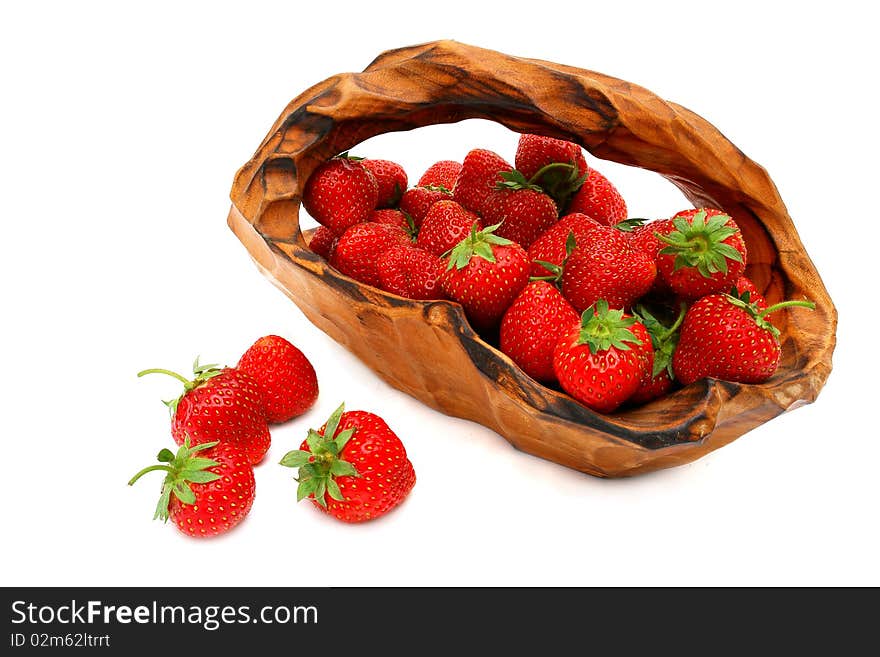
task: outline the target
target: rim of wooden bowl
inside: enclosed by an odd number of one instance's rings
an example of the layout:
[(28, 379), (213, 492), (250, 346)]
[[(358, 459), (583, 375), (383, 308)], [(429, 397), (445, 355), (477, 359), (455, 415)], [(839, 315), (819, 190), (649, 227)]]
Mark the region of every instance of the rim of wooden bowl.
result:
[[(342, 293), (388, 308), (407, 308), (426, 317), (431, 313), (448, 321), (476, 366), (503, 391), (560, 426), (576, 425), (633, 454), (619, 463), (595, 463), (595, 456), (565, 464), (599, 476), (622, 476), (688, 462), (727, 443), (778, 414), (814, 400), (829, 376), (838, 314), (769, 175), (702, 117), (637, 85), (591, 71), (539, 60), (515, 57), (453, 41), (439, 41), (383, 52), (363, 72), (338, 74), (306, 90), (287, 105), (252, 158), (237, 172), (230, 195), (233, 204), (227, 221), (264, 273), (278, 283), (272, 271), (279, 258), (307, 271)], [(676, 185), (696, 207), (717, 207), (732, 215), (740, 226), (749, 250), (749, 275), (770, 300), (808, 297), (817, 303), (816, 311), (797, 318), (797, 329), (781, 316), (783, 356), (778, 373), (765, 384), (747, 385), (706, 378), (649, 404), (607, 415), (592, 412), (565, 394), (532, 380), (504, 354), (473, 332), (459, 304), (448, 301), (414, 301), (363, 285), (338, 272), (308, 249), (298, 222), (302, 187), (316, 166), (375, 135), (474, 118), (488, 119), (518, 132), (538, 133), (576, 142), (598, 158), (654, 171)], [(505, 436), (513, 445), (536, 454), (533, 449)]]

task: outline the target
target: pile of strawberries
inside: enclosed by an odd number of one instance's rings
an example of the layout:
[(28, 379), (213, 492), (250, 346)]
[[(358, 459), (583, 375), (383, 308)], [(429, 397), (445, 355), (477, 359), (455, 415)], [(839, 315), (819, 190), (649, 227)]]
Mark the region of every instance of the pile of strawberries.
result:
[(340, 155), (319, 166), (306, 181), (302, 205), (319, 224), (308, 246), (342, 273), (367, 284), (413, 300), (448, 299), (460, 303), (473, 328), (512, 359), (526, 374), (550, 386), (556, 385), (593, 411), (611, 413), (623, 405), (642, 404), (704, 377), (759, 384), (774, 375), (780, 358), (779, 332), (770, 321), (770, 315), (790, 306), (815, 307), (808, 300), (786, 301), (770, 306), (745, 274), (747, 248), (735, 220), (717, 208), (688, 209), (670, 218), (651, 221), (627, 219), (627, 205), (613, 184), (587, 162), (578, 144), (526, 133), (519, 140), (513, 166), (491, 150), (472, 149), (461, 163), (443, 160), (431, 166), (411, 189), (404, 168), (393, 162)]
[[(129, 486), (149, 471), (163, 471), (166, 475), (154, 518), (169, 519), (185, 534), (196, 538), (222, 534), (239, 524), (251, 510), (255, 496), (254, 467), (264, 459), (271, 442), (269, 425), (283, 423), (305, 413), (318, 399), (318, 382), (314, 366), (296, 346), (278, 335), (263, 336), (245, 351), (234, 368), (194, 363), (192, 380), (170, 370), (150, 369), (137, 374), (163, 373), (180, 381), (185, 389), (179, 397), (165, 403), (171, 414), (171, 436), (179, 447), (176, 453), (166, 448), (158, 453), (159, 463), (143, 469), (129, 481)], [(400, 440), (380, 417), (364, 411), (345, 412), (342, 404), (319, 430), (310, 430), (299, 449), (285, 454), (280, 465), (298, 468), (297, 502), (308, 497), (316, 507), (345, 522), (358, 522), (380, 517), (402, 502), (415, 484), (415, 471)]]

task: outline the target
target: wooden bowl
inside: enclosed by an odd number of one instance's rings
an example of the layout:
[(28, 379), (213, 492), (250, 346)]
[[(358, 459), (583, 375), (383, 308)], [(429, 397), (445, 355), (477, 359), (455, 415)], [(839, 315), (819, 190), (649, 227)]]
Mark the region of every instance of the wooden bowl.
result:
[[(603, 478), (625, 476), (691, 462), (785, 411), (814, 400), (830, 372), (837, 317), (835, 309), (768, 174), (704, 119), (631, 83), (579, 68), (511, 56), (447, 40), (384, 52), (361, 73), (342, 73), (319, 83), (295, 98), (285, 109), (252, 158), (236, 173), (228, 222), (262, 272), (283, 290), (312, 322), (359, 357), (388, 383), (444, 413), (476, 421), (498, 432), (518, 449)], [(577, 142), (596, 157), (655, 171), (676, 185), (695, 206), (718, 207), (733, 216), (743, 231), (749, 254), (748, 274), (771, 303), (784, 298), (810, 298), (818, 304), (815, 312), (797, 311), (796, 323), (783, 311), (777, 323), (782, 332), (782, 359), (776, 375), (763, 385), (747, 385), (704, 379), (644, 406), (607, 415), (592, 412), (566, 395), (529, 379), (509, 358), (474, 333), (458, 304), (445, 301), (411, 301), (362, 284), (339, 273), (307, 248), (298, 220), (303, 185), (317, 165), (375, 135), (473, 118), (491, 119), (517, 132), (538, 133)]]

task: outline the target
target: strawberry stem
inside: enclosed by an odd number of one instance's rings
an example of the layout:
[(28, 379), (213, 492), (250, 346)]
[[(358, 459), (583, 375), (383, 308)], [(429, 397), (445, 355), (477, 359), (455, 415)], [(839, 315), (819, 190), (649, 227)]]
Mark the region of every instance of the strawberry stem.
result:
[(806, 300), (792, 300), (780, 302), (769, 307), (758, 313), (758, 317), (761, 318), (783, 308), (790, 307), (804, 307), (814, 311), (816, 306), (814, 302)]
[(139, 479), (145, 474), (150, 472), (159, 470), (163, 470), (167, 472), (171, 472), (172, 468), (167, 465), (153, 465), (145, 468), (140, 471), (136, 474), (128, 481), (128, 485), (131, 486)]
[(148, 374), (164, 374), (172, 377), (182, 382), (186, 390), (189, 390), (193, 388), (193, 381), (192, 381), (177, 373), (166, 369), (154, 368), (141, 371), (137, 374), (138, 378)]
[(217, 364), (208, 364), (200, 365), (198, 356), (193, 363), (193, 372), (194, 378), (190, 380), (175, 372), (167, 369), (155, 368), (143, 370), (136, 375), (139, 377), (153, 373), (164, 374), (172, 377), (183, 383), (184, 390), (178, 398), (164, 402), (172, 416), (176, 413), (177, 407), (180, 401), (188, 392), (201, 385), (209, 379), (222, 373), (223, 369), (219, 368)]
[(686, 302), (682, 301), (680, 305), (680, 311), (675, 321), (670, 328), (657, 336), (658, 341), (664, 341), (679, 329), (685, 317), (688, 306)]
[(199, 452), (209, 449), (217, 445), (217, 441), (204, 443), (191, 447), (187, 436), (175, 455), (164, 448), (156, 457), (163, 463), (146, 467), (135, 475), (127, 484), (132, 485), (144, 474), (154, 471), (163, 471), (167, 473), (163, 484), (162, 491), (153, 518), (167, 521), (169, 514), (169, 505), (173, 494), (182, 504), (195, 504), (196, 498), (188, 483), (205, 484), (219, 479), (221, 475), (208, 471), (209, 468), (219, 465), (218, 461), (198, 456)]

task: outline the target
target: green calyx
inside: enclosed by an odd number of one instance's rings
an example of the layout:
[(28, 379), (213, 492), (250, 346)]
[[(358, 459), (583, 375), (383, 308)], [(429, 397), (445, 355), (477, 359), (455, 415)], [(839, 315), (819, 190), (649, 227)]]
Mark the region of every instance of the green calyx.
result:
[(455, 268), (462, 269), (468, 265), (472, 257), (478, 256), (492, 263), (496, 262), (492, 245), (503, 246), (514, 244), (511, 240), (493, 234), (502, 224), (496, 224), (479, 231), (477, 229), (477, 222), (472, 225), (470, 235), (464, 239), (448, 252), (449, 260), (447, 270)]
[(601, 351), (606, 351), (612, 347), (625, 351), (630, 350), (630, 344), (641, 345), (642, 343), (629, 328), (637, 321), (635, 317), (629, 317), (623, 318), (623, 309), (610, 309), (606, 300), (600, 299), (584, 311), (581, 318), (581, 328), (576, 345), (586, 344), (593, 355)]
[(338, 501), (345, 500), (335, 478), (341, 476), (360, 476), (354, 466), (340, 457), (341, 452), (354, 433), (354, 428), (337, 432), (344, 409), (344, 402), (335, 410), (326, 423), (323, 435), (310, 428), (306, 439), (309, 450), (293, 450), (284, 455), (280, 462), (284, 467), (299, 468), (296, 479), (299, 483), (297, 490), (297, 502), (313, 495), (316, 502), (326, 508), (325, 494)]
[(683, 321), (688, 307), (686, 302), (681, 302), (678, 316), (671, 326), (667, 326), (654, 316), (644, 305), (639, 305), (633, 313), (646, 328), (651, 336), (654, 358), (652, 377), (656, 377), (665, 370), (671, 379), (675, 379), (672, 364), (672, 358), (680, 338), (679, 329)]
[(419, 188), (424, 189), (430, 191), (437, 191), (442, 192), (448, 194), (452, 194), (452, 191), (442, 185), (424, 185)]
[(623, 232), (631, 232), (647, 223), (647, 219), (637, 218), (629, 218), (614, 225), (614, 228)]
[(209, 379), (222, 373), (224, 368), (216, 364), (199, 365), (199, 357), (196, 357), (193, 366), (193, 379), (189, 379), (175, 372), (165, 369), (147, 369), (138, 373), (137, 376), (141, 377), (147, 374), (163, 374), (174, 378), (183, 383), (184, 389), (180, 396), (172, 400), (163, 401), (172, 416), (176, 413), (177, 407), (180, 401), (188, 392), (201, 385)]
[(219, 465), (218, 461), (198, 456), (199, 452), (209, 449), (217, 445), (217, 441), (205, 443), (191, 447), (187, 437), (176, 453), (164, 448), (156, 455), (161, 464), (147, 467), (136, 474), (127, 484), (131, 486), (144, 474), (154, 471), (165, 471), (166, 475), (160, 498), (153, 517), (167, 521), (170, 501), (173, 494), (181, 503), (192, 505), (197, 501), (195, 495), (189, 483), (204, 484), (220, 478), (218, 474), (208, 471), (209, 468)]
[(524, 174), (517, 170), (510, 170), (512, 171), (503, 172), (499, 174), (502, 180), (495, 185), (495, 189), (500, 190), (516, 190), (529, 189), (540, 192), (544, 191), (542, 187), (525, 178)]
[(367, 158), (360, 156), (355, 156), (350, 154), (348, 150), (344, 152), (339, 154), (334, 157), (334, 159), (342, 159), (352, 161), (361, 161)]
[(561, 264), (557, 264), (537, 259), (532, 261), (550, 272), (550, 275), (542, 276), (534, 276), (530, 277), (530, 281), (549, 281), (554, 283), (558, 287), (561, 281), (565, 267), (571, 255), (577, 247), (576, 238), (573, 231), (569, 231), (565, 244), (566, 254)]
[(589, 174), (581, 175), (575, 162), (566, 163), (558, 162), (553, 162), (539, 169), (527, 182), (531, 185), (536, 185), (553, 199), (560, 211), (567, 207), (571, 197), (583, 184)]
[(724, 295), (731, 304), (745, 311), (754, 320), (758, 327), (771, 333), (774, 337), (779, 338), (780, 332), (766, 317), (772, 313), (787, 307), (802, 307), (813, 311), (816, 307), (814, 302), (807, 300), (790, 300), (777, 303), (762, 310), (754, 302), (750, 300), (750, 294), (747, 290), (740, 295), (734, 287), (729, 294)]
[(743, 256), (737, 249), (723, 242), (738, 232), (738, 229), (727, 225), (731, 218), (725, 214), (715, 215), (707, 219), (707, 214), (704, 209), (694, 215), (690, 222), (684, 217), (679, 216), (673, 219), (675, 230), (668, 235), (654, 233), (659, 240), (667, 245), (661, 250), (660, 254), (674, 255), (674, 270), (689, 267), (697, 269), (702, 276), (709, 278), (716, 273), (726, 274), (728, 270), (728, 260), (743, 263)]
[(405, 230), (408, 237), (414, 243), (418, 235), (419, 228), (417, 227), (413, 218), (410, 214), (402, 210), (399, 211), (404, 215), (407, 225)]

